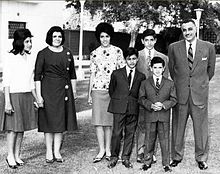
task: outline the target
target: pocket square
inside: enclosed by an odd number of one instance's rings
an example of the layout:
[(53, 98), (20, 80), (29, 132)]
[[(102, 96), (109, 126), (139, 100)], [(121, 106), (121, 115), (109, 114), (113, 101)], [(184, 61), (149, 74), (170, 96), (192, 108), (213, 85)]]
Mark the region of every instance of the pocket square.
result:
[(202, 60), (202, 61), (207, 60), (207, 57), (203, 57)]

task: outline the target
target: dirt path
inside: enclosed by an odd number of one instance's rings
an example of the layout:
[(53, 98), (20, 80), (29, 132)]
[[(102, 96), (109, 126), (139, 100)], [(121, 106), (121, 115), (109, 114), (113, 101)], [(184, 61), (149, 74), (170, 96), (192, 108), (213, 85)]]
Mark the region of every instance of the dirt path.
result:
[[(77, 114), (79, 126), (79, 130), (75, 132), (65, 134), (64, 142), (62, 148), (62, 153), (65, 161), (61, 164), (56, 163), (49, 165), (45, 163), (45, 148), (43, 134), (37, 132), (37, 130), (30, 131), (25, 133), (24, 142), (22, 149), (22, 158), (26, 161), (26, 165), (15, 170), (12, 170), (8, 168), (5, 161), (7, 149), (5, 134), (1, 133), (0, 136), (0, 174), (14, 173), (18, 174), (92, 174), (142, 174), (146, 173), (157, 174), (164, 173), (162, 167), (160, 153), (159, 149), (157, 155), (158, 162), (152, 166), (152, 168), (147, 172), (140, 171), (141, 164), (136, 163), (135, 156), (135, 151), (132, 152), (131, 161), (135, 167), (132, 169), (127, 169), (119, 162), (116, 167), (111, 170), (107, 168), (107, 161), (103, 160), (102, 162), (94, 164), (92, 163), (92, 159), (96, 154), (98, 149), (97, 145), (97, 141), (94, 128), (90, 123), (91, 114), (91, 110), (87, 110)], [(183, 161), (178, 167), (174, 168), (172, 173), (177, 174), (198, 174), (202, 173), (209, 174), (220, 174), (220, 60), (218, 60), (216, 66), (216, 72), (214, 77), (210, 83), (209, 110), (209, 119), (210, 141), (210, 151), (208, 163), (210, 167), (205, 171), (200, 171), (194, 159), (194, 142), (191, 119), (188, 121), (186, 133), (185, 153)], [(85, 84), (81, 89), (82, 89), (79, 96), (81, 99), (78, 104), (83, 104), (85, 109), (87, 107), (85, 103), (86, 99), (85, 100), (87, 89)]]

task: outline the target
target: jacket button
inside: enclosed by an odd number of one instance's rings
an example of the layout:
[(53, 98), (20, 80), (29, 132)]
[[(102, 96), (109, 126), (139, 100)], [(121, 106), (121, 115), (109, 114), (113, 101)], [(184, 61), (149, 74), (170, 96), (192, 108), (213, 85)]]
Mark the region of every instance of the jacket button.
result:
[(65, 97), (65, 101), (69, 100), (68, 99), (68, 97)]
[(69, 67), (66, 68), (68, 72), (69, 68)]
[(68, 89), (70, 87), (67, 85), (65, 85), (65, 89)]

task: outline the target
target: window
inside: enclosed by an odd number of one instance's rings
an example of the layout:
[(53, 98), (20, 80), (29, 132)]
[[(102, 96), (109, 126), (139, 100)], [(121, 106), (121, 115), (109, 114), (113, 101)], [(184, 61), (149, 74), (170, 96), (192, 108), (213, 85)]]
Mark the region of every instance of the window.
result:
[(8, 37), (9, 39), (13, 39), (13, 35), (16, 30), (19, 29), (25, 29), (26, 27), (26, 22), (21, 22), (9, 21), (8, 24), (8, 32), (9, 30)]

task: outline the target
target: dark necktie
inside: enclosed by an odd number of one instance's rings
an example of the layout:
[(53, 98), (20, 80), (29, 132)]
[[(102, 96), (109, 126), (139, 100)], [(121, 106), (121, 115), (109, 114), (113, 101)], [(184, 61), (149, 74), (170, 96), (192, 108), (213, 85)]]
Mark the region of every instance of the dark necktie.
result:
[(129, 87), (130, 87), (132, 76), (132, 74), (133, 70), (131, 68), (129, 75), (128, 74), (128, 79)]
[(192, 70), (193, 62), (193, 54), (192, 45), (191, 42), (188, 50), (188, 61), (189, 69)]
[(156, 87), (157, 93), (158, 93), (160, 86), (159, 82), (159, 78), (156, 78)]

